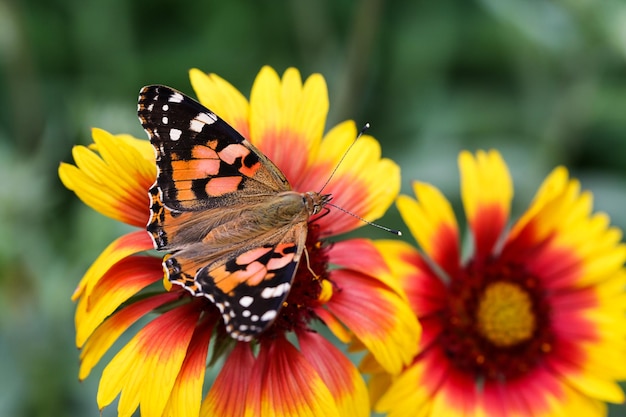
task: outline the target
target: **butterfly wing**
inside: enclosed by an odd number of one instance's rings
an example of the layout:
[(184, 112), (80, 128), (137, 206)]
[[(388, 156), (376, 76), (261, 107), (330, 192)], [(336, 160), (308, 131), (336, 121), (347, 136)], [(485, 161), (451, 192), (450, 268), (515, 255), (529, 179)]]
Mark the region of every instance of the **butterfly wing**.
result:
[(138, 116), (155, 149), (158, 172), (156, 182), (150, 190), (152, 203), (150, 220), (147, 228), (153, 237), (157, 249), (173, 250), (178, 243), (172, 242), (163, 226), (170, 223), (171, 217), (186, 212), (238, 206), (244, 207), (282, 191), (291, 190), (288, 181), (275, 165), (236, 131), (211, 111), (182, 93), (165, 86), (155, 85), (141, 88), (138, 104)]
[[(291, 227), (284, 227), (276, 231), (274, 236), (252, 244), (231, 248), (228, 253), (212, 257), (207, 261), (198, 262), (198, 257), (193, 257), (193, 250), (180, 252), (174, 256), (166, 257), (164, 263), (170, 278), (184, 284), (189, 291), (196, 295), (204, 295), (219, 308), (228, 332), (235, 338), (246, 341), (265, 330), (275, 319), (291, 287), (291, 283), (303, 251), (307, 230), (307, 222), (300, 222)], [(185, 271), (196, 271), (193, 276)]]
[(287, 295), (306, 240), (308, 213), (304, 207), (294, 207), (292, 216), (280, 220), (272, 214), (278, 209), (283, 210), (284, 203), (277, 195), (291, 190), (287, 180), (274, 164), (223, 120), (197, 102), (177, 91), (164, 86), (147, 86), (140, 91), (137, 114), (155, 149), (158, 172), (156, 182), (150, 190), (151, 214), (147, 229), (152, 236), (157, 249), (172, 252), (164, 258), (164, 265), (170, 281), (183, 287), (196, 296), (204, 296), (215, 303), (222, 313), (227, 329), (232, 336), (241, 340), (248, 340), (271, 324)]
[(161, 191), (163, 203), (170, 209), (180, 211), (195, 211), (228, 205), (233, 197), (256, 196), (290, 189), (288, 182), (278, 168), (256, 148), (219, 117), (194, 100), (177, 91), (165, 86), (146, 86), (140, 92), (138, 107), (138, 116), (156, 151), (158, 171), (157, 185)]

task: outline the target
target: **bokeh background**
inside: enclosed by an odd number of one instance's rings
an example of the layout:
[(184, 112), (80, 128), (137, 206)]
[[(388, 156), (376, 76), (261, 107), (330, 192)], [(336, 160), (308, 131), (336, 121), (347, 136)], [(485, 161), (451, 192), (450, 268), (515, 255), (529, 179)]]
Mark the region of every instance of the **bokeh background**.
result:
[[(124, 226), (91, 211), (60, 184), (56, 171), (60, 161), (71, 161), (71, 145), (90, 143), (90, 127), (145, 137), (136, 118), (136, 99), (140, 86), (159, 82), (192, 94), (186, 71), (193, 66), (223, 76), (247, 95), (260, 66), (268, 63), (282, 73), (289, 65), (299, 68), (304, 76), (320, 71), (328, 82), (331, 104), (328, 126), (348, 118), (373, 125), (369, 132), (381, 141), (384, 155), (395, 159), (403, 168), (403, 192), (409, 193), (412, 179), (435, 183), (451, 198), (459, 215), (457, 155), (461, 149), (498, 148), (509, 164), (516, 184), (515, 214), (523, 211), (544, 176), (556, 165), (565, 164), (595, 196), (595, 208), (609, 213), (615, 225), (626, 229), (626, 4), (623, 0), (396, 0), (341, 0), (253, 2), (240, 1), (0, 0), (0, 416), (99, 416), (95, 398), (101, 366), (86, 382), (77, 382), (78, 356), (74, 341), (72, 290), (90, 263), (110, 241), (125, 231)], [(379, 222), (391, 227), (403, 228), (394, 208)], [(611, 416), (626, 416), (624, 406), (613, 406)], [(387, 238), (371, 227), (358, 233)], [(104, 416), (115, 415), (115, 406), (104, 411)]]

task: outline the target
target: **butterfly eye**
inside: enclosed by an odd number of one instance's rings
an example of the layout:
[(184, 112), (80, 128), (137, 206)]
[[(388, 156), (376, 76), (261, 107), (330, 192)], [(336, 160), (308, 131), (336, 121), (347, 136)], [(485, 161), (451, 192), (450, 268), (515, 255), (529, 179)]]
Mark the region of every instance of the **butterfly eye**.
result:
[(314, 192), (308, 192), (303, 194), (302, 195), (303, 204), (307, 209), (310, 216), (320, 213), (325, 206), (331, 198), (331, 194), (321, 194)]

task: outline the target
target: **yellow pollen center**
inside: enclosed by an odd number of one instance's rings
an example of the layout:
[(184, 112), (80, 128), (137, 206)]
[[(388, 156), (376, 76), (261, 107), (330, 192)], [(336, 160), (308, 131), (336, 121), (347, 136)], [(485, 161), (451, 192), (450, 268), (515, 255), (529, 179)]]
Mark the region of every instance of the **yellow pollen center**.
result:
[(476, 319), (479, 332), (488, 340), (498, 347), (509, 347), (524, 341), (530, 338), (535, 328), (535, 316), (532, 309), (532, 301), (528, 293), (518, 285), (507, 282), (496, 282), (487, 286), (480, 298), (476, 314)]

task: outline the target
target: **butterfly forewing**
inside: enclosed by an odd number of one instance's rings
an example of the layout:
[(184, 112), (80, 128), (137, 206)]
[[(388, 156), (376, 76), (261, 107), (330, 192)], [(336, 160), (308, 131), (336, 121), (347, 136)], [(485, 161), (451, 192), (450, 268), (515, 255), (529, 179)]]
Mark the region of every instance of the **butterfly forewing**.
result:
[[(249, 340), (264, 330), (272, 323), (289, 291), (306, 239), (308, 218), (313, 213), (310, 202), (306, 205), (304, 195), (292, 191), (285, 177), (275, 165), (224, 121), (200, 104), (176, 90), (163, 86), (147, 86), (140, 91), (137, 114), (155, 149), (158, 170), (156, 182), (150, 190), (151, 214), (147, 229), (153, 238), (156, 248), (170, 252), (164, 259), (164, 268), (170, 281), (183, 287), (196, 296), (205, 296), (219, 308), (229, 334), (240, 340)], [(313, 193), (313, 199), (320, 199), (319, 194)], [(323, 206), (326, 200), (319, 200)]]
[(177, 91), (165, 86), (147, 86), (140, 91), (138, 106), (138, 116), (156, 151), (158, 172), (157, 185), (162, 194), (162, 202), (170, 209), (180, 211), (222, 207), (236, 194), (236, 199), (246, 195), (265, 195), (291, 189), (281, 171), (236, 131), (212, 112), (192, 99)]

